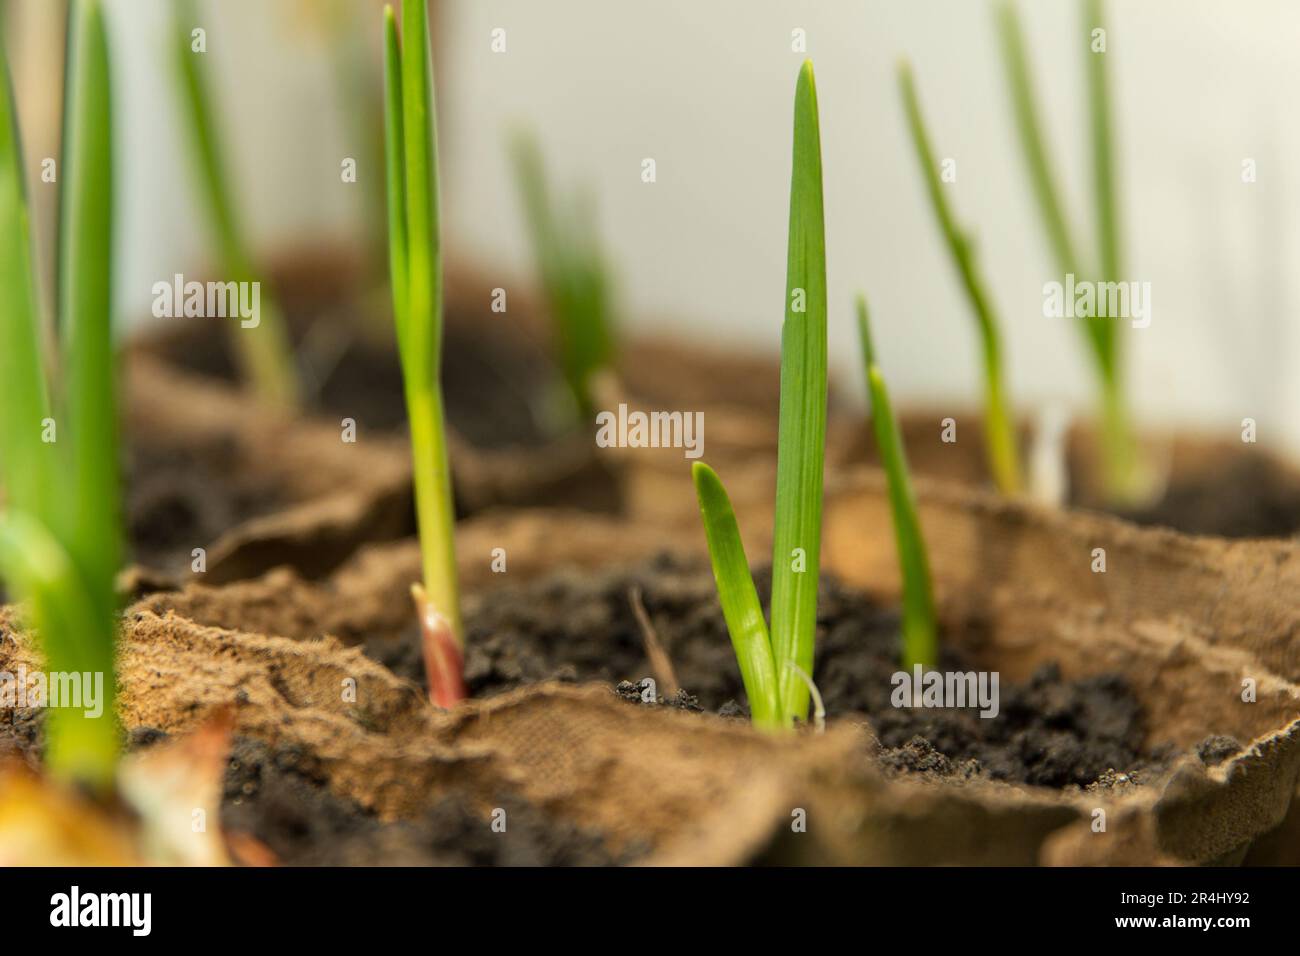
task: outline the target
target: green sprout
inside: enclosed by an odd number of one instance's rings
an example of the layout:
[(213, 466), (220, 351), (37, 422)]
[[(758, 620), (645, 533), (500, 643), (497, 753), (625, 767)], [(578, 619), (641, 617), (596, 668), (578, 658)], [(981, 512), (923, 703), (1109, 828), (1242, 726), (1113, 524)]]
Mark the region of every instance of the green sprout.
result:
[[(240, 283), (257, 281), (253, 257), (240, 223), (231, 190), (230, 177), (221, 153), (218, 128), (208, 76), (200, 60), (207, 54), (194, 51), (191, 31), (198, 20), (195, 0), (175, 0), (173, 21), (174, 61), (199, 183), (214, 229), (222, 273), (227, 280)], [(256, 395), (268, 405), (293, 410), (299, 406), (301, 394), (287, 323), (277, 303), (267, 288), (261, 291), (259, 325), (246, 329), (236, 322), (231, 329), (240, 366)]]
[(1019, 494), (1023, 487), (1019, 453), (1014, 420), (1009, 409), (1005, 390), (1000, 325), (975, 263), (973, 243), (957, 223), (948, 205), (935, 156), (922, 114), (910, 66), (904, 62), (899, 68), (899, 84), (911, 137), (935, 215), (961, 279), (963, 287), (975, 315), (982, 350), (985, 393), (984, 426), (986, 451), (995, 483), (1002, 492), (1009, 495)]
[(784, 722), (772, 648), (767, 625), (745, 554), (733, 508), (724, 487), (715, 472), (706, 464), (697, 461), (691, 468), (703, 521), (719, 598), (750, 706), (752, 722), (757, 726), (765, 728), (781, 727)]
[(785, 320), (782, 327), (781, 382), (770, 633), (763, 617), (731, 505), (718, 476), (704, 463), (695, 463), (692, 470), (720, 600), (740, 667), (754, 725), (767, 729), (786, 727), (807, 719), (814, 654), (820, 550), (827, 398), (827, 301), (821, 155), (816, 86), (811, 62), (804, 63), (798, 76), (795, 98)]
[(463, 639), (454, 544), (454, 514), (440, 380), (443, 316), (442, 263), (440, 245), (436, 121), (427, 13), (423, 0), (403, 2), (401, 36), (391, 5), (384, 9), (385, 91), (385, 134), (391, 280), (394, 312), (411, 437), (418, 530), (422, 557), (423, 583), (412, 588), (422, 628), (423, 651), (431, 698), (437, 706), (448, 707), (467, 696), (463, 674)]
[(585, 418), (594, 410), (593, 385), (596, 376), (612, 364), (615, 347), (609, 277), (604, 258), (596, 241), (591, 202), (582, 196), (559, 209), (549, 189), (540, 148), (533, 136), (520, 132), (512, 142), (512, 157), (537, 265), (554, 327), (560, 367), (580, 416)]
[(902, 438), (874, 352), (865, 297), (860, 295), (857, 300), (857, 317), (874, 434), (885, 472), (902, 584), (903, 621), (903, 667), (909, 670), (915, 666), (933, 667), (937, 660), (937, 630), (931, 578), (927, 553), (921, 531)]
[[(1092, 274), (1068, 225), (1042, 131), (1023, 34), (1015, 5), (1008, 0), (998, 7), (998, 25), (1005, 68), (1021, 145), (1052, 254), (1059, 272), (1083, 277)], [(1130, 501), (1139, 489), (1137, 448), (1125, 401), (1120, 341), (1114, 320), (1105, 316), (1089, 316), (1079, 320), (1100, 380), (1103, 466), (1105, 485), (1113, 501)], [(1100, 276), (1104, 282), (1119, 280), (1121, 262), (1113, 151), (1112, 123), (1104, 56), (1088, 51), (1085, 55), (1099, 251)], [(1100, 0), (1084, 0), (1082, 7), (1084, 37), (1103, 24)]]
[(93, 683), (103, 679), (98, 716), (79, 706), (56, 706), (48, 710), (46, 761), (51, 772), (104, 795), (112, 788), (120, 740), (115, 718), (114, 651), (118, 605), (115, 577), (123, 555), (111, 314), (112, 234), (112, 161), (111, 98), (108, 44), (99, 0), (80, 0), (73, 6), (65, 96), (64, 193), (59, 229), (58, 326), (62, 349), (61, 394), (53, 393), (47, 381), (26, 200), (22, 151), (7, 63), (0, 52), (0, 279), (6, 294), (0, 298), (0, 475), (6, 492), (0, 518), (0, 569), (16, 595), (26, 601), (51, 674), (82, 675)]

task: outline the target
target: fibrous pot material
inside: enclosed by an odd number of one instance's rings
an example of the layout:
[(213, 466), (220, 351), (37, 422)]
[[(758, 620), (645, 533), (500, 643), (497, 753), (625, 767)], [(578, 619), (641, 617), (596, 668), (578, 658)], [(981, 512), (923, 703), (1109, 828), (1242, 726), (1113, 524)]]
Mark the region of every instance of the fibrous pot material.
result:
[[(1055, 790), (975, 779), (896, 776), (874, 760), (869, 723), (834, 720), (826, 735), (762, 736), (740, 721), (627, 702), (606, 686), (534, 685), (441, 713), (430, 710), (418, 688), (302, 619), (293, 638), (208, 626), (184, 617), (160, 594), (129, 611), (121, 660), (126, 725), (184, 733), (214, 708), (234, 704), (238, 733), (308, 754), (332, 791), (388, 820), (419, 814), (441, 795), (460, 794), (487, 813), (500, 792), (514, 793), (560, 821), (600, 831), (614, 852), (635, 846), (638, 860), (654, 863), (1210, 863), (1239, 861), (1255, 840), (1282, 822), (1300, 774), (1300, 692), (1267, 663), (1285, 660), (1280, 637), (1296, 629), (1296, 612), (1275, 595), (1293, 583), (1295, 557), (1280, 544), (1209, 542), (1135, 528), (1114, 519), (1049, 512), (922, 481), (918, 486), (922, 522), (931, 541), (937, 594), (946, 632), (959, 636), (968, 658), (1015, 681), (1050, 660), (1069, 676), (1120, 674), (1138, 694), (1151, 742), (1174, 744), (1181, 752), (1166, 769), (1141, 782), (1117, 780), (1099, 788)], [(836, 575), (887, 597), (894, 583), (886, 501), (881, 477), (869, 473), (829, 492), (825, 565)], [(562, 535), (567, 518), (534, 518), (537, 541)], [(198, 591), (188, 588), (176, 601), (202, 617)], [(26, 637), (3, 644), (10, 659), (31, 645)], [(1093, 548), (1106, 548), (1106, 571), (1093, 571)]]

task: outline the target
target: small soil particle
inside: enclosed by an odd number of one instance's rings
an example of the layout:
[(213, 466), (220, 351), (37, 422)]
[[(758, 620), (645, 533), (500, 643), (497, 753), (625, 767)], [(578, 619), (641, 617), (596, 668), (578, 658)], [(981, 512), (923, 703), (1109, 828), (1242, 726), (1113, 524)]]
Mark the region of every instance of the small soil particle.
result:
[(1240, 742), (1231, 736), (1219, 735), (1211, 735), (1201, 742), (1196, 749), (1196, 753), (1206, 766), (1213, 766), (1223, 762), (1239, 753), (1243, 748)]

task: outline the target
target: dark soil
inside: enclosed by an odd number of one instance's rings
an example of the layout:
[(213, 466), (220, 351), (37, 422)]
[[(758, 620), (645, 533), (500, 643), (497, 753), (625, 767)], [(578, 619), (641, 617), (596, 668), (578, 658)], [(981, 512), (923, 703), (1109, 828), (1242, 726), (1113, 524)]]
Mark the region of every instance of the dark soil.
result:
[[(556, 382), (552, 368), (540, 352), (507, 340), (505, 326), (498, 326), (497, 334), (468, 330), (467, 319), (448, 323), (444, 330), (442, 383), (448, 421), (462, 437), (478, 448), (540, 447), (551, 437), (532, 409), (546, 406), (546, 390)], [(378, 430), (405, 429), (406, 418), (401, 371), (396, 351), (355, 342), (322, 384), (317, 400), (324, 411), (351, 417)]]
[[(820, 597), (815, 679), (829, 718), (864, 715), (879, 740), (883, 765), (896, 772), (973, 776), (1052, 787), (1088, 786), (1109, 772), (1152, 771), (1168, 759), (1168, 752), (1144, 752), (1141, 705), (1123, 678), (1112, 674), (1066, 681), (1055, 666), (1044, 667), (1022, 686), (1001, 685), (999, 716), (981, 719), (976, 708), (946, 709), (897, 708), (891, 705), (892, 675), (899, 670), (899, 620), (896, 610), (879, 607), (861, 594), (824, 578)], [(473, 696), (487, 696), (544, 679), (609, 682), (631, 701), (641, 701), (646, 677), (659, 676), (655, 695), (661, 704), (740, 717), (747, 715), (742, 685), (708, 567), (681, 564), (666, 556), (640, 568), (597, 576), (561, 573), (519, 589), (501, 589), (467, 607), (466, 678)], [(629, 597), (637, 589), (684, 692), (664, 694), (663, 675), (652, 675)], [(402, 675), (423, 683), (414, 630), (398, 644), (371, 642), (366, 651)], [(949, 649), (939, 663), (943, 671), (976, 671), (978, 664)], [(766, 602), (770, 575), (757, 574), (760, 597)]]
[(1205, 765), (1213, 766), (1223, 762), (1234, 756), (1244, 749), (1241, 743), (1231, 736), (1215, 735), (1207, 738), (1198, 745), (1196, 749), (1197, 754)]
[[(221, 811), (223, 833), (251, 836), (272, 851), (278, 865), (297, 866), (601, 866), (631, 863), (648, 849), (633, 847), (613, 857), (598, 833), (550, 819), (535, 806), (513, 795), (502, 794), (492, 807), (477, 808), (456, 794), (441, 798), (420, 819), (386, 823), (355, 803), (334, 795), (310, 755), (291, 747), (272, 748), (257, 740), (237, 736), (232, 743), (225, 774)], [(35, 770), (42, 743), (42, 709), (9, 710), (0, 715), (0, 760), (16, 754)], [(142, 727), (130, 734), (125, 746), (133, 752), (167, 740), (166, 733)], [(504, 821), (504, 831), (493, 830), (494, 817)]]
[[(540, 447), (553, 437), (532, 410), (548, 406), (547, 392), (556, 382), (556, 372), (543, 350), (497, 316), (490, 317), (449, 312), (444, 328), (443, 361), (444, 400), (449, 424), (466, 440), (478, 448)], [(379, 432), (404, 430), (406, 419), (402, 374), (387, 314), (364, 317), (343, 313), (306, 313), (290, 308), (289, 320), (304, 383), (310, 388), (318, 411), (355, 419), (359, 427)], [(152, 337), (149, 347), (175, 366), (203, 376), (234, 383), (240, 377), (227, 329), (219, 320), (191, 320), (184, 325)], [(329, 334), (339, 337), (320, 356), (311, 345), (313, 331), (320, 323), (334, 323)], [(361, 322), (372, 321), (384, 331), (366, 338), (355, 334)]]
[[(493, 806), (477, 809), (458, 796), (442, 797), (419, 819), (386, 824), (353, 803), (332, 795), (309, 755), (292, 748), (271, 749), (259, 741), (237, 737), (228, 762), (222, 808), (222, 825), (225, 832), (251, 834), (270, 849), (283, 865), (599, 866), (631, 861), (632, 857), (612, 858), (598, 834), (550, 820), (531, 804), (505, 794)], [(493, 830), (493, 817), (504, 821), (504, 833)]]
[(1243, 453), (1224, 456), (1212, 471), (1197, 474), (1194, 481), (1174, 479), (1159, 504), (1147, 509), (1117, 512), (1119, 516), (1143, 525), (1163, 526), (1189, 534), (1205, 534), (1233, 538), (1290, 537), (1300, 533), (1300, 486), (1293, 476), (1284, 473), (1268, 460)]
[(146, 435), (139, 435), (129, 444), (126, 477), (126, 521), (133, 560), (147, 567), (176, 572), (190, 567), (192, 548), (211, 544), (229, 529), (245, 521), (277, 511), (286, 504), (273, 483), (268, 483), (255, 468), (245, 468), (233, 443), (218, 443), (202, 449), (158, 446)]

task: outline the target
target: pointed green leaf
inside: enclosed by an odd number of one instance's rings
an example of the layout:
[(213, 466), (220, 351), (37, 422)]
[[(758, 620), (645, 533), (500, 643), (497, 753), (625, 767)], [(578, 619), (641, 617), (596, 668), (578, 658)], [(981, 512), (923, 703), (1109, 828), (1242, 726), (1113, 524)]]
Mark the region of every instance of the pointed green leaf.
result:
[(766, 624), (744, 551), (732, 505), (716, 473), (705, 464), (698, 462), (692, 466), (692, 475), (702, 516), (717, 589), (749, 702), (753, 724), (766, 728), (779, 727), (786, 723), (780, 707), (773, 655)]
[(108, 45), (98, 1), (75, 4), (65, 121), (63, 220), (60, 228), (59, 285), (60, 325), (66, 381), (66, 419), (60, 440), (69, 442), (72, 459), (72, 483), (61, 509), (71, 519), (66, 544), (94, 597), (96, 612), (110, 619), (117, 606), (113, 580), (122, 563), (121, 518), (115, 354), (112, 329), (112, 299), (113, 141)]
[(903, 667), (909, 670), (916, 664), (932, 668), (937, 662), (937, 628), (927, 550), (922, 536), (903, 443), (883, 378), (876, 363), (865, 297), (859, 296), (857, 303), (858, 325), (870, 400), (870, 411), (875, 438), (886, 477), (902, 585), (903, 607)]
[[(47, 397), (22, 179), (22, 161), (7, 68), (0, 65), (0, 268), (6, 294), (0, 302), (0, 372), (6, 393), (0, 418), (0, 450), (5, 488), (0, 496), (0, 574), (15, 594), (27, 602), (45, 653), (48, 672), (83, 674), (102, 690), (98, 714), (84, 713), (95, 706), (52, 708), (46, 723), (47, 763), (52, 772), (106, 793), (111, 786), (119, 742), (115, 718), (114, 651), (117, 619), (114, 580), (122, 559), (122, 543), (111, 305), (113, 185), (112, 180), (111, 88), (107, 37), (98, 0), (78, 0), (71, 10), (64, 112), (64, 189), (61, 206), (59, 274), (64, 401)], [(56, 418), (52, 440), (45, 442), (43, 417)]]
[[(1082, 17), (1084, 30), (1089, 121), (1091, 132), (1093, 176), (1101, 280), (1121, 281), (1122, 265), (1121, 232), (1115, 159), (1114, 126), (1110, 97), (1107, 61), (1111, 55), (1109, 33), (1103, 33), (1107, 45), (1104, 52), (1092, 50), (1093, 30), (1107, 31), (1101, 0), (1082, 0)], [(1094, 319), (1102, 377), (1102, 443), (1107, 491), (1113, 501), (1130, 506), (1142, 498), (1144, 481), (1136, 438), (1133, 432), (1125, 397), (1122, 350), (1119, 332), (1122, 327), (1115, 317)]]
[[(1020, 141), (1049, 243), (1062, 279), (1072, 273), (1081, 280), (1092, 274), (1080, 258), (1079, 247), (1070, 231), (1050, 161), (1035, 99), (1022, 28), (1013, 2), (1006, 0), (998, 8), (999, 34)], [(1088, 317), (1080, 320), (1085, 337), (1102, 374), (1108, 374), (1111, 367), (1109, 321), (1098, 317)]]
[(406, 300), (409, 284), (407, 253), (406, 207), (407, 199), (405, 187), (401, 51), (395, 16), (390, 5), (384, 8), (385, 130), (385, 146), (390, 268), (393, 304), (399, 347), (405, 335), (405, 326), (409, 316), (409, 306)]
[(41, 465), (49, 448), (41, 442), (42, 421), (51, 413), (41, 340), (41, 324), (26, 197), (25, 168), (6, 56), (0, 46), (0, 263), (0, 347), (0, 380), (4, 387), (4, 401), (0, 403), (0, 473), (9, 501), (41, 516), (48, 513), (44, 502), (53, 494), (44, 477), (49, 471)]
[(589, 197), (579, 195), (559, 209), (548, 186), (540, 150), (534, 137), (521, 131), (510, 143), (513, 163), (533, 249), (555, 331), (559, 365), (584, 420), (595, 409), (591, 385), (596, 374), (612, 363), (615, 349), (609, 275), (597, 238)]
[[(192, 51), (192, 31), (199, 24), (195, 0), (174, 0), (172, 54), (199, 182), (218, 246), (223, 281), (250, 282), (258, 280), (252, 255), (239, 219), (230, 183), (231, 177), (221, 153), (214, 100), (202, 59), (210, 54)], [(300, 401), (300, 389), (286, 322), (270, 289), (261, 287), (259, 325), (245, 329), (239, 322), (230, 323), (232, 339), (244, 372), (257, 395), (273, 407), (292, 411)]]
[(903, 62), (899, 68), (899, 84), (912, 142), (934, 212), (975, 315), (982, 349), (985, 395), (985, 438), (988, 457), (995, 482), (1005, 494), (1018, 494), (1022, 487), (1020, 462), (1013, 420), (1008, 407), (1003, 385), (1003, 367), (1001, 337), (998, 321), (975, 265), (973, 250), (954, 218), (948, 204), (936, 159), (923, 118), (910, 67)]
[(771, 638), (785, 718), (807, 719), (809, 691), (790, 662), (811, 675), (813, 671), (821, 533), (827, 390), (827, 298), (820, 135), (816, 89), (811, 61), (803, 64), (796, 86), (788, 247), (786, 311), (782, 332), (781, 389), (779, 420), (777, 484), (774, 538)]

